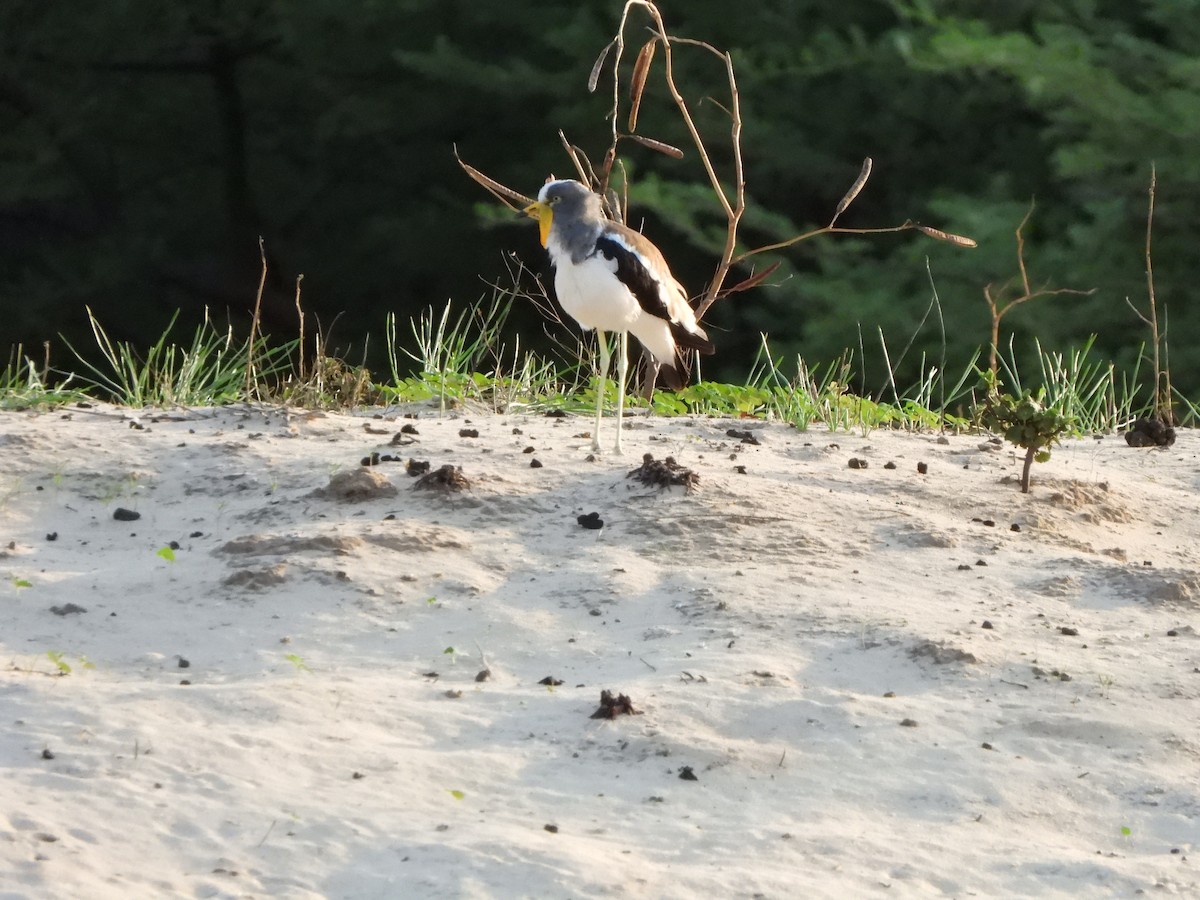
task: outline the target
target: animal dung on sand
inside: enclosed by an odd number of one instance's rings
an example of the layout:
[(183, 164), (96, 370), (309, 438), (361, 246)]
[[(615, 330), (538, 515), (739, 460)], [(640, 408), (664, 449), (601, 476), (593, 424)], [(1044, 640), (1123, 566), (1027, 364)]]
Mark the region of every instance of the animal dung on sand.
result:
[(615, 697), (610, 690), (602, 690), (599, 707), (591, 714), (590, 718), (597, 719), (614, 719), (620, 715), (639, 715), (642, 713), (635, 709), (630, 698), (624, 694), (619, 694)]
[(673, 486), (683, 486), (689, 494), (699, 485), (699, 474), (678, 464), (674, 458), (669, 456), (662, 460), (655, 460), (652, 454), (645, 453), (642, 465), (629, 472), (626, 478), (633, 478), (644, 484), (664, 489)]
[(446, 464), (419, 477), (413, 487), (419, 490), (433, 490), (443, 493), (460, 492), (471, 487), (471, 483), (463, 473), (462, 467), (451, 464)]

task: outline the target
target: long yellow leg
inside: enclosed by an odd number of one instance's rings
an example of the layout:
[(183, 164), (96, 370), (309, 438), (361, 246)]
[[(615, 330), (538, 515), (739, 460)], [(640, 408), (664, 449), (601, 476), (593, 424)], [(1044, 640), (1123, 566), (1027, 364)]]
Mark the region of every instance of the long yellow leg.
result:
[(604, 399), (606, 391), (606, 381), (610, 360), (610, 354), (606, 332), (597, 329), (597, 339), (599, 351), (599, 362), (596, 387), (597, 397), (597, 404), (595, 424), (593, 431), (592, 449), (595, 453), (600, 451), (599, 435)]
[(623, 423), (623, 411), (625, 396), (628, 364), (627, 341), (627, 332), (620, 332), (618, 339), (618, 385), (616, 439), (614, 451), (616, 455), (622, 455), (622, 448), (621, 444)]

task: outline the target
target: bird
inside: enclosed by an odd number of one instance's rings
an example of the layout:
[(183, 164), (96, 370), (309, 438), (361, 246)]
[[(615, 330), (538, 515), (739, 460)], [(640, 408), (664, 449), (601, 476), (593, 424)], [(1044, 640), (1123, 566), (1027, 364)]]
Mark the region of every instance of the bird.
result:
[(674, 278), (660, 250), (642, 234), (604, 215), (600, 196), (577, 180), (552, 178), (542, 186), (535, 201), (524, 208), (522, 213), (539, 221), (541, 245), (546, 248), (555, 272), (554, 289), (565, 312), (585, 330), (596, 330), (598, 347), (596, 420), (592, 436), (592, 451), (600, 452), (599, 432), (603, 409), (604, 389), (611, 357), (607, 333), (617, 334), (618, 364), (617, 432), (614, 453), (621, 455), (621, 435), (628, 362), (628, 333), (632, 333), (660, 365), (664, 382), (674, 390), (682, 386), (679, 356), (681, 348), (711, 355), (715, 349), (695, 315), (683, 286)]

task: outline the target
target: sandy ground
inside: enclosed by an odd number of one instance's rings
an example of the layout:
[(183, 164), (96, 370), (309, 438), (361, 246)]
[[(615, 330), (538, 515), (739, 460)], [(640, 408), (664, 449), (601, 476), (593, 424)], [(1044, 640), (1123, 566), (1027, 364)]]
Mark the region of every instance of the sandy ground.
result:
[[(587, 419), (398, 410), (354, 416), (239, 408), (142, 415), (101, 407), (0, 415), (0, 898), (915, 897), (1200, 895), (1200, 502), (1200, 435), (1184, 431), (1171, 449), (1130, 449), (1119, 435), (1070, 441), (1036, 469), (1033, 493), (1019, 493), (1015, 453), (978, 435), (801, 432), (780, 424), (695, 418), (629, 421), (625, 456), (587, 460)], [(628, 476), (646, 453), (674, 458), (699, 479), (692, 488), (647, 486)], [(399, 460), (362, 467), (370, 453), (460, 467), (466, 485), (421, 488)], [(595, 719), (603, 690), (625, 695), (637, 714)]]

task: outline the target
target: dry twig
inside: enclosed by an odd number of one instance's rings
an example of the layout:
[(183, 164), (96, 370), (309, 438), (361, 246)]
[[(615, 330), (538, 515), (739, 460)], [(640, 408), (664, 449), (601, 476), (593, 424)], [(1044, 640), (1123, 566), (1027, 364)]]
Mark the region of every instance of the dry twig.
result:
[(267, 276), (267, 263), (264, 238), (260, 235), (259, 240), (261, 267), (260, 283), (257, 290), (247, 349), (247, 362), (244, 389), (247, 397), (253, 397), (258, 396), (258, 378), (256, 374), (255, 357), (255, 343), (261, 319), (261, 304)]
[(998, 353), (1000, 324), (1004, 316), (1014, 308), (1039, 297), (1066, 294), (1087, 296), (1095, 292), (1094, 288), (1086, 291), (1066, 288), (1052, 289), (1045, 285), (1035, 291), (1032, 287), (1024, 257), (1024, 241), (1023, 230), (1031, 218), (1035, 208), (1035, 203), (1032, 199), (1029, 208), (1015, 231), (1021, 294), (1005, 300), (1002, 294), (1009, 289), (1009, 284), (1000, 289), (1000, 297), (992, 294), (992, 283), (984, 287), (984, 294), (991, 316), (991, 334), (989, 352), (989, 368), (993, 375), (998, 376)]
[[(1174, 424), (1173, 401), (1169, 369), (1166, 362), (1167, 348), (1165, 327), (1160, 331), (1151, 255), (1152, 231), (1156, 191), (1156, 168), (1153, 163), (1150, 180), (1145, 245), (1145, 256), (1149, 315), (1144, 314), (1126, 298), (1127, 304), (1151, 331), (1152, 361), (1154, 376), (1154, 416), (1167, 425)], [(1165, 320), (1167, 310), (1164, 304), (1163, 312)]]

